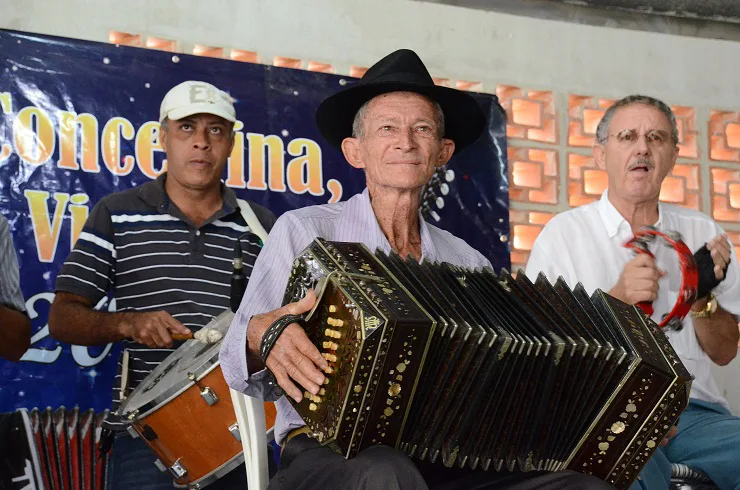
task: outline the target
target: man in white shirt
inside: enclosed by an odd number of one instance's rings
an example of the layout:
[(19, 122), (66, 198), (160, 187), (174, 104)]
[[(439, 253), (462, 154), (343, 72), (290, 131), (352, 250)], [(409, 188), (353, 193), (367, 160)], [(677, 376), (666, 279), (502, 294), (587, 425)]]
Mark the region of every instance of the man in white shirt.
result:
[[(725, 366), (737, 355), (738, 335), (738, 316), (740, 312), (740, 271), (737, 258), (720, 226), (703, 213), (659, 202), (660, 188), (665, 177), (672, 170), (678, 156), (676, 121), (671, 109), (659, 100), (644, 96), (629, 96), (619, 101), (607, 110), (597, 129), (597, 143), (593, 150), (595, 161), (608, 174), (608, 188), (597, 202), (561, 213), (547, 224), (534, 244), (525, 272), (533, 280), (541, 270), (551, 282), (562, 276), (571, 287), (580, 281), (589, 293), (599, 288), (630, 304), (646, 301), (654, 303), (653, 319), (658, 321), (673, 308), (681, 283), (681, 272), (674, 252), (666, 247), (655, 247), (655, 260), (645, 254), (635, 255), (623, 246), (637, 231), (646, 226), (655, 226), (658, 230), (679, 232), (690, 250), (695, 252), (706, 244), (714, 264), (714, 276), (719, 283), (709, 294), (696, 300), (680, 329), (669, 329), (666, 333), (682, 361), (694, 377), (689, 406), (681, 416), (677, 433), (662, 450), (669, 461), (684, 464), (704, 472), (722, 489), (740, 489), (740, 418), (732, 416), (710, 372), (711, 362)], [(653, 471), (652, 477), (643, 473), (642, 485), (652, 488), (667, 488), (668, 482), (661, 482)], [(663, 455), (658, 451), (650, 464), (658, 463)]]

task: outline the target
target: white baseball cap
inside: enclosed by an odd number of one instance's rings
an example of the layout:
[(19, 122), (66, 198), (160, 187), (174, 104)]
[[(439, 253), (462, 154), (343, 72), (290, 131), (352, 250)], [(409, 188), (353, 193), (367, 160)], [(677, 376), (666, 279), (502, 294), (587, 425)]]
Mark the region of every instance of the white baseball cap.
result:
[(211, 114), (221, 117), (233, 123), (236, 119), (235, 109), (230, 95), (211, 84), (199, 81), (185, 81), (169, 90), (163, 99), (160, 108), (160, 123), (166, 118), (173, 120), (178, 120), (190, 115), (202, 113)]

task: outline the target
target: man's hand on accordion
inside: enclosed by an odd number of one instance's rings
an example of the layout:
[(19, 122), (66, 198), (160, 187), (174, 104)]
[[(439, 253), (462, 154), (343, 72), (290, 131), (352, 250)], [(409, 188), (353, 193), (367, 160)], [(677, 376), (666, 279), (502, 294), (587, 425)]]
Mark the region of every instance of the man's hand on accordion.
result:
[[(325, 378), (322, 372), (328, 365), (327, 361), (323, 358), (319, 351), (310, 340), (300, 325), (292, 322), (282, 333), (276, 341), (266, 360), (266, 366), (274, 375), (280, 387), (292, 398), (298, 402), (302, 399), (304, 390), (316, 395)], [(249, 354), (252, 359), (260, 359), (260, 345), (267, 329), (277, 319), (285, 315), (301, 315), (309, 311), (316, 301), (316, 295), (311, 289), (304, 298), (298, 301), (269, 312), (253, 316), (250, 321), (247, 335)], [(298, 387), (296, 383), (301, 386), (303, 390)]]

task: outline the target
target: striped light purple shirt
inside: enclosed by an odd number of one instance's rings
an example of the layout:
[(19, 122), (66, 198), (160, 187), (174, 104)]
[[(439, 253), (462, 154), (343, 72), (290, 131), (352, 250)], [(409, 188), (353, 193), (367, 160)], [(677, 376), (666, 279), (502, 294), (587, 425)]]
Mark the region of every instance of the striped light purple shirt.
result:
[[(255, 263), (245, 294), (220, 350), (220, 362), (225, 379), (231, 387), (250, 396), (276, 402), (277, 415), (275, 434), (277, 442), (281, 443), (290, 430), (305, 425), (301, 418), (282, 394), (279, 386), (268, 383), (265, 370), (249, 374), (246, 359), (246, 337), (249, 320), (253, 315), (270, 311), (280, 307), (294, 259), (318, 236), (331, 241), (356, 242), (364, 243), (371, 251), (380, 249), (387, 253), (391, 251), (391, 246), (379, 226), (371, 206), (368, 189), (362, 193), (354, 196), (345, 202), (303, 208), (285, 213), (277, 221)], [(489, 261), (480, 253), (455, 236), (420, 219), (421, 224), (422, 258), (431, 261), (442, 261), (473, 268), (491, 267)]]

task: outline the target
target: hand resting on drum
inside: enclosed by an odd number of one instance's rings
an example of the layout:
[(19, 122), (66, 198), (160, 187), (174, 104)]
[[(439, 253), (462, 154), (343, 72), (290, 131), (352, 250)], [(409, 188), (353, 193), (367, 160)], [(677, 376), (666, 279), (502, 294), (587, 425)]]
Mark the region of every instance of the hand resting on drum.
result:
[[(280, 387), (292, 398), (298, 402), (302, 399), (302, 392), (307, 391), (316, 395), (325, 378), (321, 371), (328, 367), (328, 363), (310, 340), (300, 325), (292, 323), (283, 332), (276, 341), (267, 359), (267, 367), (274, 375)], [(260, 347), (263, 336), (270, 325), (279, 318), (287, 314), (300, 315), (310, 311), (316, 301), (316, 294), (311, 290), (303, 299), (269, 312), (253, 316), (250, 321), (247, 335), (249, 366), (250, 372), (255, 372), (263, 367), (260, 355)], [(304, 388), (299, 388), (296, 383)]]

